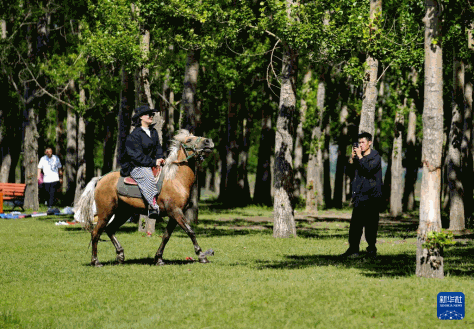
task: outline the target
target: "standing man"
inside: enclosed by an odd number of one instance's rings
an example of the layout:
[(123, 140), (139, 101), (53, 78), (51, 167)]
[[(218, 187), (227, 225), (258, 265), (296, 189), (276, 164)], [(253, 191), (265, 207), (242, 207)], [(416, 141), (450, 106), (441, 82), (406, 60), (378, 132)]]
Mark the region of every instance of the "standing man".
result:
[(40, 176), (42, 170), (43, 174), (43, 187), (49, 196), (47, 204), (48, 206), (48, 210), (52, 208), (55, 202), (55, 194), (57, 189), (61, 186), (63, 173), (62, 172), (62, 166), (59, 158), (55, 155), (53, 155), (52, 147), (47, 147), (45, 151), (45, 155), (40, 159), (38, 166), (38, 179)]
[(352, 185), (352, 202), (354, 206), (352, 214), (349, 232), (349, 247), (347, 251), (340, 256), (343, 258), (353, 258), (359, 256), (359, 246), (364, 226), (365, 228), (365, 237), (368, 244), (367, 253), (368, 257), (374, 259), (377, 253), (376, 242), (379, 218), (379, 209), (382, 193), (382, 176), (381, 157), (377, 151), (371, 148), (372, 142), (372, 134), (365, 132), (358, 134), (358, 145), (354, 145), (351, 157), (349, 161), (354, 167), (354, 179)]

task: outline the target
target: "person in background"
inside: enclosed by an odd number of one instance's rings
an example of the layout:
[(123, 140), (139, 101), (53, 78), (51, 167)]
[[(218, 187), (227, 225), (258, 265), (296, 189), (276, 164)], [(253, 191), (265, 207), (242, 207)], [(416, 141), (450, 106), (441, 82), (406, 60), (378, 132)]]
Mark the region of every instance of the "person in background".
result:
[(52, 208), (55, 202), (55, 194), (57, 190), (61, 185), (63, 180), (62, 177), (63, 176), (62, 167), (60, 160), (56, 155), (53, 155), (53, 151), (51, 147), (47, 147), (45, 150), (45, 154), (40, 160), (38, 166), (38, 180), (40, 180), (41, 172), (43, 175), (43, 183), (42, 181), (43, 188), (48, 196), (47, 205), (49, 210)]
[(343, 258), (353, 258), (359, 256), (359, 246), (363, 230), (365, 226), (365, 237), (368, 244), (367, 251), (367, 257), (372, 259), (376, 258), (377, 250), (376, 245), (379, 217), (379, 206), (382, 194), (382, 175), (381, 156), (376, 150), (371, 149), (372, 141), (372, 134), (365, 132), (358, 134), (358, 142), (353, 146), (352, 156), (349, 161), (354, 167), (354, 179), (352, 185), (352, 202), (354, 206), (352, 214), (349, 232), (349, 249), (340, 256)]

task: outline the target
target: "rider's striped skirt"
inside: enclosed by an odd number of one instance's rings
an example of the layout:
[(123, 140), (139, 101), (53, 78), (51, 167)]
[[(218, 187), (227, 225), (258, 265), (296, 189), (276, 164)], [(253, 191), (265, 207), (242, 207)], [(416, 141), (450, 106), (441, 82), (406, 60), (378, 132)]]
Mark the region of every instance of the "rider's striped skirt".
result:
[(130, 175), (138, 184), (138, 186), (142, 194), (150, 206), (155, 209), (159, 209), (159, 207), (153, 200), (158, 193), (158, 192), (152, 170), (150, 167), (136, 167), (131, 171)]

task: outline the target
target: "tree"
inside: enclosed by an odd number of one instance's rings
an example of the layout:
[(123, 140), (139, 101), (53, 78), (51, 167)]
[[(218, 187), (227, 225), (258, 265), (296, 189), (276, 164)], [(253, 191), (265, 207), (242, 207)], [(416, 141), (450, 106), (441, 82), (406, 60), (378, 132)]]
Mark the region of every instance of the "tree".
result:
[(416, 272), (417, 276), (433, 278), (444, 278), (444, 272), (443, 256), (440, 251), (431, 251), (422, 245), (427, 241), (428, 232), (441, 232), (440, 200), (441, 178), (441, 165), (443, 133), (443, 65), (442, 57), (440, 15), (441, 17), (441, 7), (436, 0), (425, 0), (426, 14), (423, 20), (425, 27), (425, 73), (423, 123), (422, 162), (422, 175), (420, 209), (420, 221), (417, 233)]
[[(367, 55), (366, 64), (367, 65), (364, 82), (364, 91), (361, 116), (359, 128), (359, 132), (364, 131), (370, 133), (373, 137), (375, 130), (374, 126), (375, 120), (375, 111), (378, 93), (377, 89), (378, 73), (378, 60), (370, 55)], [(378, 28), (377, 25), (379, 24), (382, 12), (382, 0), (370, 0), (370, 23), (369, 28), (372, 33), (376, 32)]]
[[(293, 132), (291, 131), (295, 114), (296, 100), (296, 85), (297, 55), (295, 50), (287, 43), (283, 48), (280, 98), (278, 114), (276, 126), (275, 146), (274, 187), (274, 219), (273, 236), (283, 238), (296, 236), (296, 227), (294, 218), (293, 199), (293, 181), (294, 177), (293, 166)], [(291, 20), (291, 9), (294, 4), (292, 0), (286, 0), (287, 11), (288, 19)]]
[(447, 172), (450, 195), (450, 224), (449, 231), (460, 232), (465, 228), (464, 202), (463, 197), (464, 191), (462, 179), (462, 159), (461, 146), (463, 137), (464, 115), (464, 64), (454, 58), (453, 65), (453, 91), (452, 110), (451, 127), (449, 135), (448, 158), (448, 172)]
[(394, 129), (395, 133), (391, 157), (391, 177), (390, 214), (395, 217), (401, 215), (402, 211), (402, 191), (403, 177), (402, 158), (403, 152), (402, 147), (403, 143), (404, 121), (404, 116), (403, 111), (406, 106), (407, 99), (404, 97), (404, 105), (396, 112), (395, 125)]

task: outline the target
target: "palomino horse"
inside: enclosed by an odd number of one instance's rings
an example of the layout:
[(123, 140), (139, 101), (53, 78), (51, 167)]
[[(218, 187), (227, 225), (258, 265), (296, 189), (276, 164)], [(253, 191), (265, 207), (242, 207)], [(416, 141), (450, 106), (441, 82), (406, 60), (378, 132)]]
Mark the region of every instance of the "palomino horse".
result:
[[(186, 130), (181, 130), (173, 138), (169, 156), (166, 160), (161, 174), (165, 175), (161, 192), (158, 197), (157, 202), (160, 208), (160, 214), (169, 216), (169, 220), (160, 245), (155, 256), (155, 265), (165, 265), (162, 258), (164, 249), (174, 229), (179, 225), (188, 235), (191, 239), (200, 263), (208, 263), (206, 256), (211, 252), (203, 252), (196, 241), (195, 234), (184, 216), (183, 211), (187, 204), (190, 196), (190, 191), (195, 180), (194, 165), (197, 158), (202, 159), (202, 154), (211, 152), (214, 147), (212, 140), (206, 138), (194, 136)], [(100, 178), (96, 177), (91, 180), (86, 187), (77, 205), (76, 209), (85, 228), (91, 232), (92, 254), (91, 266), (102, 266), (97, 257), (97, 245), (100, 237), (104, 230), (108, 235), (116, 250), (118, 263), (124, 263), (124, 250), (115, 236), (115, 232), (136, 212), (146, 213), (147, 206), (142, 198), (136, 198), (119, 195), (116, 187), (120, 176), (120, 172), (111, 172)], [(94, 200), (96, 205), (98, 220), (97, 225), (93, 228), (94, 210), (93, 212)], [(116, 215), (112, 222), (108, 225), (113, 215)]]

